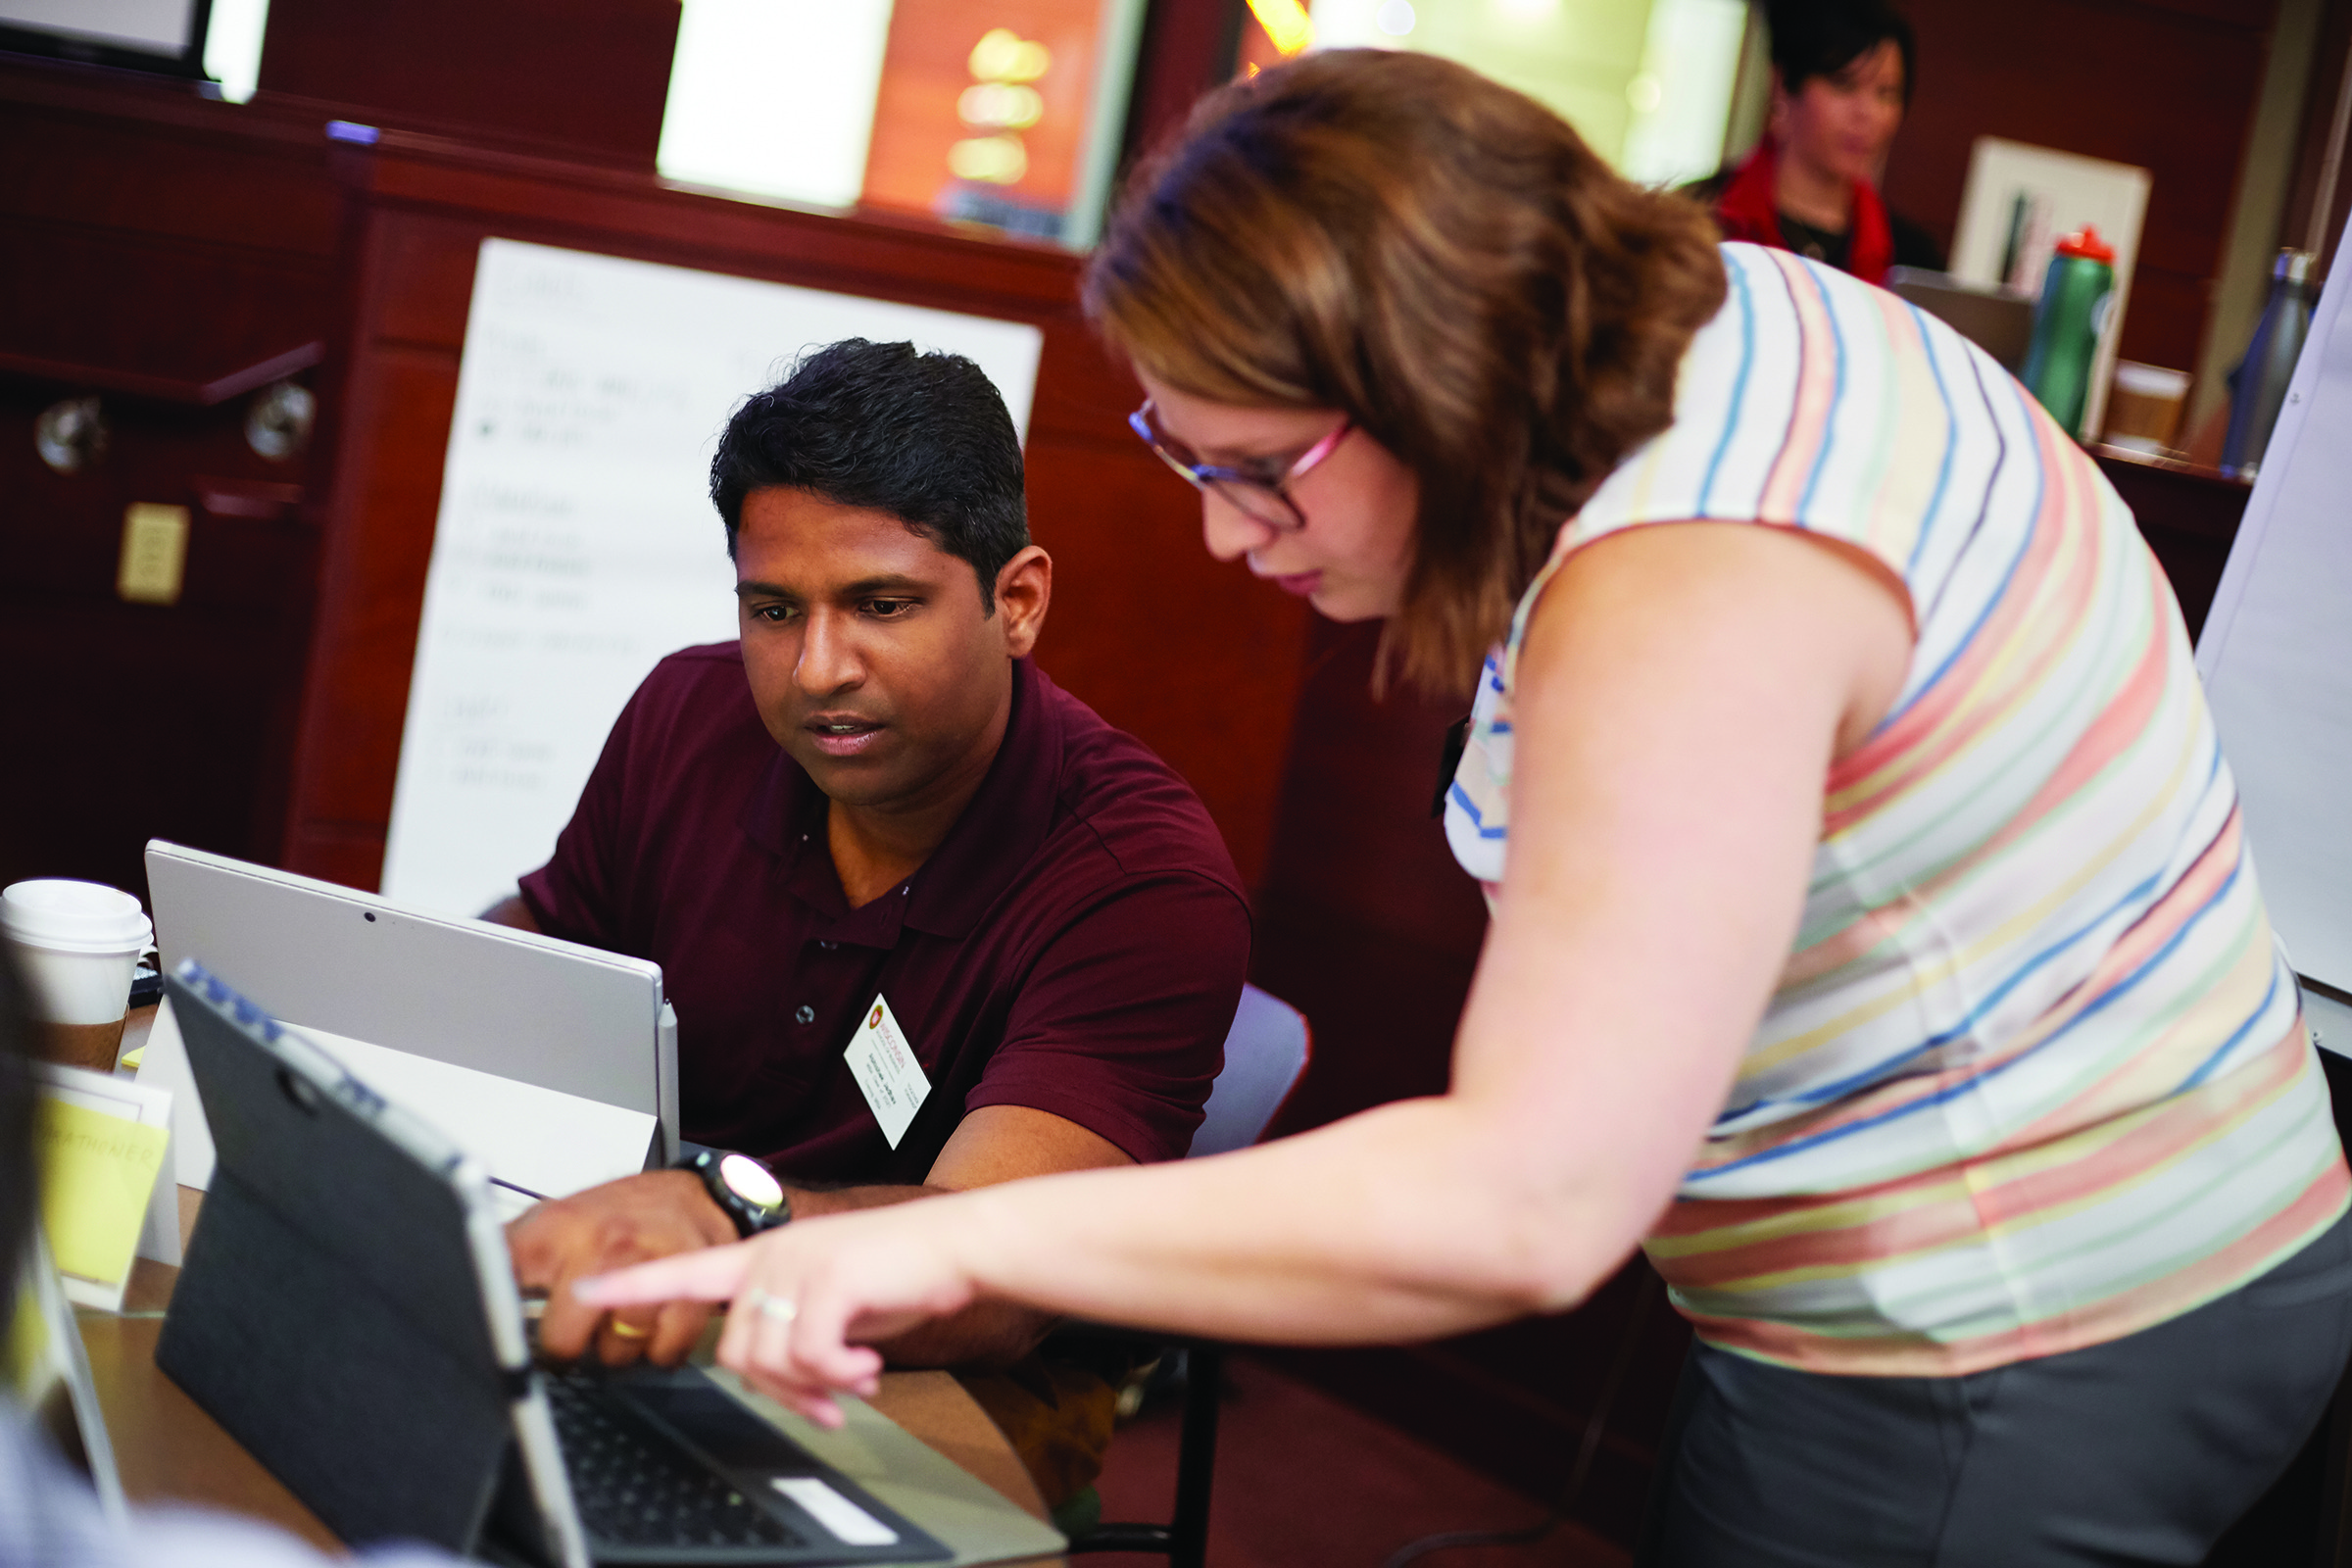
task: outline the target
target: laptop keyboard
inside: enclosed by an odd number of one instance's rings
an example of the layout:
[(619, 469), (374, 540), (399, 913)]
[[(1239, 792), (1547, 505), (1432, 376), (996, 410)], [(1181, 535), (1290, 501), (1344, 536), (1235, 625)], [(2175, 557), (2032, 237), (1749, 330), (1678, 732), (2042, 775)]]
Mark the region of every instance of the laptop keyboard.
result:
[(592, 1537), (615, 1544), (637, 1546), (798, 1546), (809, 1542), (754, 1501), (652, 1425), (598, 1394), (587, 1379), (558, 1374), (543, 1378), (580, 1520)]

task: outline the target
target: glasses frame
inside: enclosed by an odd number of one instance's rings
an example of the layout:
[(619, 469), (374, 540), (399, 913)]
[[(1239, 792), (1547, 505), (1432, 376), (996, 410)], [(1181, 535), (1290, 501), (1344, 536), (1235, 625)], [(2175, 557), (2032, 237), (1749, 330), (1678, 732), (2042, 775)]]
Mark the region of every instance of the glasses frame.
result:
[(1303, 452), (1283, 474), (1271, 482), (1239, 469), (1190, 461), (1192, 453), (1174, 451), (1152, 422), (1153, 403), (1150, 398), (1127, 417), (1130, 428), (1172, 470), (1201, 492), (1213, 491), (1249, 518), (1276, 531), (1291, 532), (1305, 528), (1307, 519), (1289, 488), (1326, 460), (1354, 428), (1352, 417), (1344, 416), (1338, 426)]

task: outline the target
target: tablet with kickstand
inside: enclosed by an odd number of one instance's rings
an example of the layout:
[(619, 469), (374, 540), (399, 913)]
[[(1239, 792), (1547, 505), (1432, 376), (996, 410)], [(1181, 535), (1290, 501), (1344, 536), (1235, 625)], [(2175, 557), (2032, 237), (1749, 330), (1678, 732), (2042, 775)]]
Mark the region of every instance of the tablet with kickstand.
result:
[(347, 1542), (420, 1539), (459, 1552), (549, 1565), (919, 1563), (950, 1557), (939, 1542), (762, 1420), (696, 1368), (562, 1369), (535, 1364), (502, 1229), (480, 1165), (191, 960), (167, 980), (220, 1160), (156, 1350), (157, 1363)]

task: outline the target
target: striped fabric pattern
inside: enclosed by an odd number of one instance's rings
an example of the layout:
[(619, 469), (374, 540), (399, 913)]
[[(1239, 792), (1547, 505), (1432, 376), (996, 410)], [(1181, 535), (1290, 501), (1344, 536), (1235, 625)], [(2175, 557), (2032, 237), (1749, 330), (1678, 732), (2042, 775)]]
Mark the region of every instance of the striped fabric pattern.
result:
[(1886, 564), (1909, 589), (1919, 639), (1904, 690), (1875, 735), (1833, 767), (1800, 935), (1728, 1101), (1647, 1250), (1703, 1338), (1726, 1348), (1799, 1368), (1848, 1374), (1955, 1375), (2112, 1340), (2194, 1308), (2262, 1273), (2334, 1222), (2352, 1194), (2291, 973), (2277, 951), (2177, 604), (2125, 507), (2088, 460), (1987, 355), (1895, 297), (1781, 251), (1727, 244), (1730, 299), (1688, 352), (1672, 427), (1627, 459), (1569, 524), (1482, 682), (1471, 738), (1447, 804), (1447, 834), (1466, 870), (1497, 882), (1507, 851), (1511, 679), (1529, 610), (1567, 552), (1620, 528), (1690, 518), (1758, 521), (1845, 541)]

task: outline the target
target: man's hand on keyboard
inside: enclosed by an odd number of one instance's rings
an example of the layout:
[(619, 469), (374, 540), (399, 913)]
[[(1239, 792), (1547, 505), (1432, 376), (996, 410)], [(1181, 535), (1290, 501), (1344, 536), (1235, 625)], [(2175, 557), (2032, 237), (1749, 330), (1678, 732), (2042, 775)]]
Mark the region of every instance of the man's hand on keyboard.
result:
[(534, 1206), (507, 1227), (516, 1281), (526, 1290), (544, 1290), (549, 1298), (539, 1325), (539, 1346), (548, 1356), (572, 1360), (592, 1352), (606, 1365), (625, 1365), (644, 1355), (664, 1366), (681, 1360), (700, 1337), (712, 1309), (706, 1302), (682, 1301), (605, 1312), (581, 1302), (569, 1288), (573, 1281), (631, 1264), (739, 1240), (735, 1228), (694, 1173), (664, 1170), (628, 1177)]

